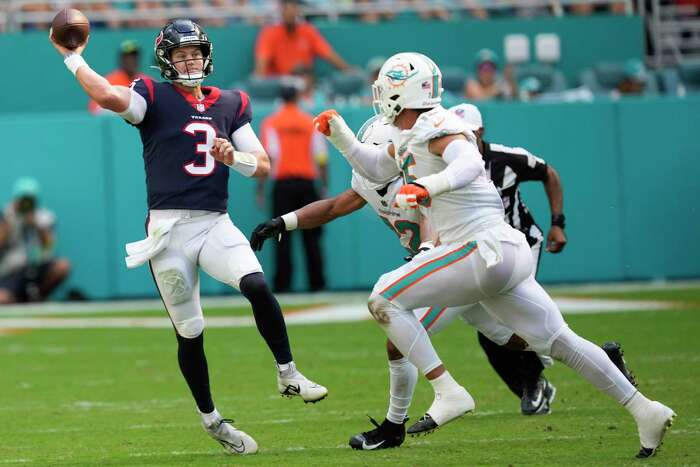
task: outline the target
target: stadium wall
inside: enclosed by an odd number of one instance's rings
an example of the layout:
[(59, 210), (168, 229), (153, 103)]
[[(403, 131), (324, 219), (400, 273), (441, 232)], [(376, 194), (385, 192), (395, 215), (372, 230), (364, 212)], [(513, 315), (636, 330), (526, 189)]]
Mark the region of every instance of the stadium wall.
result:
[[(378, 55), (387, 56), (400, 51), (412, 50), (427, 53), (442, 67), (461, 67), (471, 70), (476, 51), (484, 47), (492, 48), (502, 57), (503, 39), (506, 34), (521, 33), (530, 36), (534, 58), (534, 38), (537, 33), (555, 33), (560, 36), (562, 58), (560, 67), (572, 85), (576, 84), (577, 72), (600, 61), (619, 61), (643, 56), (643, 27), (639, 17), (613, 16), (595, 16), (583, 18), (496, 19), (488, 21), (467, 20), (450, 22), (435, 22), (405, 19), (379, 24), (365, 24), (354, 22), (322, 23), (319, 28), (341, 55), (353, 64), (363, 68), (370, 58)], [(0, 88), (15, 90), (4, 94), (0, 113), (82, 110), (86, 108), (87, 99), (49, 43), (45, 31), (0, 35), (0, 50), (4, 50), (13, 71), (0, 76)], [(208, 28), (215, 47), (215, 72), (207, 82), (224, 88), (245, 80), (253, 69), (253, 51), (258, 29), (250, 25), (237, 24), (226, 28)], [(105, 74), (116, 67), (117, 47), (123, 39), (137, 39), (148, 52), (144, 57), (143, 67), (147, 68), (152, 57), (150, 50), (157, 31), (142, 28), (138, 30), (93, 30), (85, 56), (94, 69)], [(328, 66), (319, 65), (321, 74)]]
[[(512, 146), (522, 146), (556, 166), (564, 183), (569, 244), (564, 253), (557, 256), (544, 253), (539, 277), (546, 282), (606, 281), (693, 277), (700, 276), (699, 212), (696, 206), (698, 170), (696, 160), (700, 139), (696, 126), (700, 118), (700, 95), (686, 98), (645, 98), (583, 104), (483, 104), (482, 108), (488, 140)], [(0, 173), (0, 202), (8, 200), (13, 180), (29, 173), (42, 183), (42, 202), (58, 214), (58, 252), (74, 261), (74, 272), (69, 281), (95, 298), (151, 296), (155, 293), (147, 267), (127, 271), (123, 260), (125, 243), (143, 238), (146, 214), (144, 173), (138, 132), (114, 117), (90, 117), (81, 112), (0, 116), (0, 137), (4, 143), (3, 169)], [(381, 273), (402, 263), (403, 252), (393, 234), (366, 208), (325, 227), (323, 238), (329, 285), (332, 289), (369, 288)], [(232, 174), (229, 207), (232, 219), (246, 235), (270, 214), (255, 205), (254, 181)], [(523, 196), (543, 228), (548, 228), (548, 207), (541, 184), (529, 183)], [(351, 170), (335, 151), (330, 158), (330, 194), (336, 194), (347, 189)], [(351, 127), (358, 128), (372, 112), (365, 108), (340, 109)], [(225, 293), (226, 288), (203, 275), (202, 291), (209, 294)], [(303, 290), (305, 282), (303, 262), (297, 247), (295, 287)], [(272, 242), (267, 243), (260, 257), (266, 270), (272, 272)], [(256, 124), (271, 108), (254, 107)]]

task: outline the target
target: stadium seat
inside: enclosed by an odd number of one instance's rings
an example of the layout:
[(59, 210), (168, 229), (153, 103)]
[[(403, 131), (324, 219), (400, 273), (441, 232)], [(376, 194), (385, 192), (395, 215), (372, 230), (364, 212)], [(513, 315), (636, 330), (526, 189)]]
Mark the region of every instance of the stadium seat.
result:
[(530, 39), (524, 34), (509, 34), (504, 37), (504, 50), (505, 58), (508, 63), (517, 64), (526, 63), (530, 61)]
[(276, 78), (265, 78), (251, 77), (247, 82), (245, 87), (251, 98), (262, 101), (271, 101), (279, 97), (280, 93), (281, 85), (280, 79)]
[(515, 77), (517, 82), (521, 82), (528, 78), (536, 78), (539, 82), (541, 86), (540, 92), (545, 93), (561, 92), (567, 89), (568, 85), (563, 73), (550, 65), (542, 64), (525, 64), (518, 66), (515, 70)]
[(361, 95), (367, 86), (367, 79), (363, 74), (357, 73), (349, 73), (335, 72), (330, 77), (328, 81), (330, 92), (334, 97), (348, 97)]
[(447, 67), (442, 70), (442, 85), (444, 90), (455, 95), (461, 96), (464, 92), (465, 85), (467, 78), (466, 72), (460, 68), (454, 67)]
[(685, 63), (681, 63), (678, 68), (678, 74), (681, 82), (687, 91), (694, 92), (700, 91), (700, 62), (687, 62)]
[[(625, 78), (626, 74), (625, 70), (627, 63), (619, 63), (601, 62), (591, 68), (585, 69), (579, 74), (579, 78), (582, 85), (587, 87), (595, 94), (604, 94), (616, 89), (617, 85)], [(647, 72), (645, 80), (646, 84), (645, 94), (658, 94), (658, 83), (654, 74)]]
[(558, 34), (548, 33), (536, 34), (535, 41), (535, 53), (537, 61), (543, 63), (558, 63), (561, 57), (560, 40)]

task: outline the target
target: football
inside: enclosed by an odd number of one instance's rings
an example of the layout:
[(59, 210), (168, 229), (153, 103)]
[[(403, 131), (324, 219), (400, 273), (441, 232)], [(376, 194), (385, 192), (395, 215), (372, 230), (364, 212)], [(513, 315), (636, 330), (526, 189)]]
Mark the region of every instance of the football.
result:
[(67, 8), (60, 11), (54, 18), (52, 22), (52, 36), (54, 41), (62, 46), (72, 50), (85, 43), (88, 37), (90, 28), (89, 21), (80, 10)]

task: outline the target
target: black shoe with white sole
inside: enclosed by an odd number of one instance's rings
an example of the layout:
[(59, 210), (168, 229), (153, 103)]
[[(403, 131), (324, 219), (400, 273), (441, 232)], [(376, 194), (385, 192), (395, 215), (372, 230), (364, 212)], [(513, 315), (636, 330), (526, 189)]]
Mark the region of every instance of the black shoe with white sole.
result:
[(370, 421), (376, 427), (372, 430), (355, 435), (348, 441), (351, 448), (358, 450), (374, 450), (398, 447), (402, 444), (405, 438), (405, 421), (401, 424), (396, 424), (385, 419), (380, 426), (372, 417), (369, 417)]
[(521, 400), (521, 413), (524, 415), (545, 415), (551, 413), (551, 406), (556, 394), (556, 388), (545, 378), (541, 376), (535, 385), (527, 385), (524, 390)]

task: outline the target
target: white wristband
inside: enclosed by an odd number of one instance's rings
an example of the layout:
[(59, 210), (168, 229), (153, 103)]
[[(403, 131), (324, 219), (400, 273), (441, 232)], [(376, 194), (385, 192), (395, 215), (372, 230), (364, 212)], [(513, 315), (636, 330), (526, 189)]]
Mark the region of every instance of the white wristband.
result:
[(245, 152), (234, 151), (234, 161), (229, 167), (247, 177), (252, 177), (256, 171), (258, 163), (257, 158), (255, 155)]
[(88, 66), (86, 62), (82, 56), (78, 54), (74, 53), (69, 53), (71, 54), (66, 55), (64, 59), (64, 63), (70, 72), (74, 75), (76, 74), (78, 69), (82, 66)]
[(287, 231), (291, 231), (296, 229), (298, 225), (298, 218), (295, 212), (291, 212), (286, 214), (285, 214), (281, 217), (285, 224), (285, 227)]

